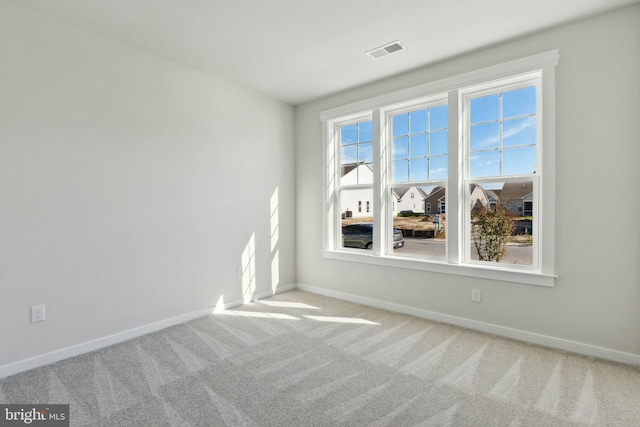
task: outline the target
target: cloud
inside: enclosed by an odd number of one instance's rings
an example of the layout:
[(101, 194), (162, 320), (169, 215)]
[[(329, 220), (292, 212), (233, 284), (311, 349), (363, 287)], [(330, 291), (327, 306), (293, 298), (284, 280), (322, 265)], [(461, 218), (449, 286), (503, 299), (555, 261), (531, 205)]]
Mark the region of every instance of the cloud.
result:
[(535, 126), (536, 122), (536, 116), (532, 116), (527, 118), (527, 119), (523, 121), (517, 126), (510, 129), (506, 132), (503, 132), (503, 139), (505, 139), (516, 135), (521, 132), (530, 127)]
[[(503, 140), (512, 137), (529, 128), (536, 125), (536, 116), (531, 116), (520, 123), (516, 126), (511, 128), (507, 131), (503, 132), (502, 136)], [(474, 151), (489, 147), (494, 145), (499, 142), (499, 136), (492, 136), (484, 139), (474, 145)], [(503, 130), (504, 128), (504, 122), (503, 124)]]

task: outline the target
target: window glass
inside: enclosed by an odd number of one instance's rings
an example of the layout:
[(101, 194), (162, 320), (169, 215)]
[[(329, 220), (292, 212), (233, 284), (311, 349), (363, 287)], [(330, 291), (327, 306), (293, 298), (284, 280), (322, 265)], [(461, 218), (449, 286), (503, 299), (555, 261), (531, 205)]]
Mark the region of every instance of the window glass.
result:
[(433, 210), (431, 206), (437, 206), (441, 203), (443, 210), (445, 205), (445, 186), (421, 186), (419, 187), (397, 187), (392, 189), (394, 201), (393, 224), (393, 229), (390, 235), (394, 255), (412, 257), (437, 258), (446, 258), (446, 216), (437, 209)]
[(503, 117), (506, 118), (521, 116), (532, 115), (536, 113), (536, 88), (532, 86), (521, 89), (511, 91), (503, 93)]
[(479, 184), (469, 184), (470, 230), (470, 259), (474, 261), (480, 261), (529, 266), (533, 264), (534, 207), (533, 180), (513, 182), (495, 182)]
[(437, 157), (430, 157), (430, 164), (429, 168), (430, 172), (429, 177), (430, 180), (442, 180), (447, 178), (448, 170), (448, 156), (439, 156)]
[(408, 125), (409, 123), (408, 118), (409, 116), (406, 112), (405, 114), (401, 114), (393, 116), (392, 121), (392, 137), (407, 135), (408, 133)]
[(430, 117), (429, 128), (432, 131), (447, 129), (448, 127), (448, 109), (446, 105), (442, 105), (436, 107), (430, 108), (430, 112), (429, 117)]
[(430, 135), (429, 154), (433, 156), (436, 155), (447, 154), (448, 150), (448, 133), (445, 129), (445, 131), (441, 131), (433, 132)]
[(427, 110), (420, 110), (409, 113), (410, 134), (414, 134), (419, 133), (423, 133), (427, 131)]
[(350, 185), (369, 184), (373, 183), (373, 170), (374, 166), (373, 157), (372, 126), (372, 121), (368, 120), (353, 124), (346, 125), (339, 127), (340, 145), (340, 160), (341, 174), (340, 185)]
[(534, 116), (525, 118), (505, 120), (503, 126), (503, 146), (535, 145), (536, 139), (536, 120)]
[(470, 154), (470, 177), (497, 176), (500, 174), (500, 159), (498, 151), (491, 151), (487, 152), (475, 152)]
[(422, 134), (414, 135), (410, 137), (411, 153), (413, 157), (425, 157), (429, 155), (428, 148), (428, 144), (427, 133)]
[(470, 124), (477, 124), (479, 123), (495, 121), (499, 120), (500, 114), (499, 115), (500, 105), (500, 95), (499, 94), (481, 97), (471, 100), (470, 105)]
[(433, 107), (423, 108), (407, 113), (395, 114), (391, 116), (392, 130), (391, 150), (393, 162), (392, 167), (392, 181), (397, 183), (402, 182), (409, 182), (426, 181), (436, 179), (446, 179), (448, 164), (447, 156), (448, 152), (448, 134), (447, 130), (448, 122), (448, 112), (446, 104)]
[(469, 127), (468, 131), (469, 163), (469, 176), (473, 178), (484, 177), (516, 175), (524, 175), (534, 173), (536, 166), (537, 117), (536, 112), (536, 86), (522, 88), (470, 99), (469, 104)]
[(340, 217), (342, 232), (341, 247), (367, 250), (372, 248), (373, 241), (373, 217), (371, 212), (369, 212), (373, 197), (373, 190), (370, 188), (359, 188), (357, 189), (344, 189), (340, 191)]
[(520, 148), (516, 148), (503, 151), (502, 168), (503, 166), (502, 175), (518, 175), (531, 174), (535, 172), (536, 160), (536, 151), (535, 147), (524, 147)]
[(340, 131), (340, 136), (341, 144), (352, 144), (357, 142), (357, 125), (354, 124), (352, 125), (343, 126)]

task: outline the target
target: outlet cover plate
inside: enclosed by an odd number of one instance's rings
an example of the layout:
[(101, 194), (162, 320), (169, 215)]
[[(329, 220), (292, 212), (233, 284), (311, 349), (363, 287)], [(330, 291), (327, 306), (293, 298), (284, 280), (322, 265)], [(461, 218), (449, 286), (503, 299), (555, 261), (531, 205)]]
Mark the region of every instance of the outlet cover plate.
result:
[(31, 322), (33, 323), (43, 321), (45, 320), (45, 305), (38, 305), (36, 306), (31, 306)]

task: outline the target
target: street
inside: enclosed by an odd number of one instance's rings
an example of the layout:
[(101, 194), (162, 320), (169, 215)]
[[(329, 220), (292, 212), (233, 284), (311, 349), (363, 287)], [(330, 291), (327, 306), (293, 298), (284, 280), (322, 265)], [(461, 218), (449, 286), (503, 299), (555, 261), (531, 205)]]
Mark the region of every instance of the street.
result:
[[(441, 239), (425, 238), (417, 238), (405, 237), (405, 247), (394, 249), (394, 255), (408, 255), (413, 256), (436, 257), (444, 258), (446, 253), (445, 251), (446, 245), (445, 240)], [(531, 265), (533, 252), (531, 244), (511, 243), (507, 243), (507, 256), (501, 262), (510, 264)], [(478, 257), (473, 245), (471, 248), (471, 258), (477, 261)]]

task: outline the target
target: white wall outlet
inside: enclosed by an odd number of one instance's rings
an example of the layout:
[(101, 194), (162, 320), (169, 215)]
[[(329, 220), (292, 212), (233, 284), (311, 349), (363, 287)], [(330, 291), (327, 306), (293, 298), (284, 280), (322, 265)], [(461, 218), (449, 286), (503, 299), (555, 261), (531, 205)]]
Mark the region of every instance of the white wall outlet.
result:
[(479, 289), (472, 289), (471, 300), (473, 302), (475, 302), (480, 303), (482, 300), (482, 291)]
[(36, 306), (31, 306), (31, 322), (33, 323), (43, 321), (45, 320), (45, 305), (38, 305)]

